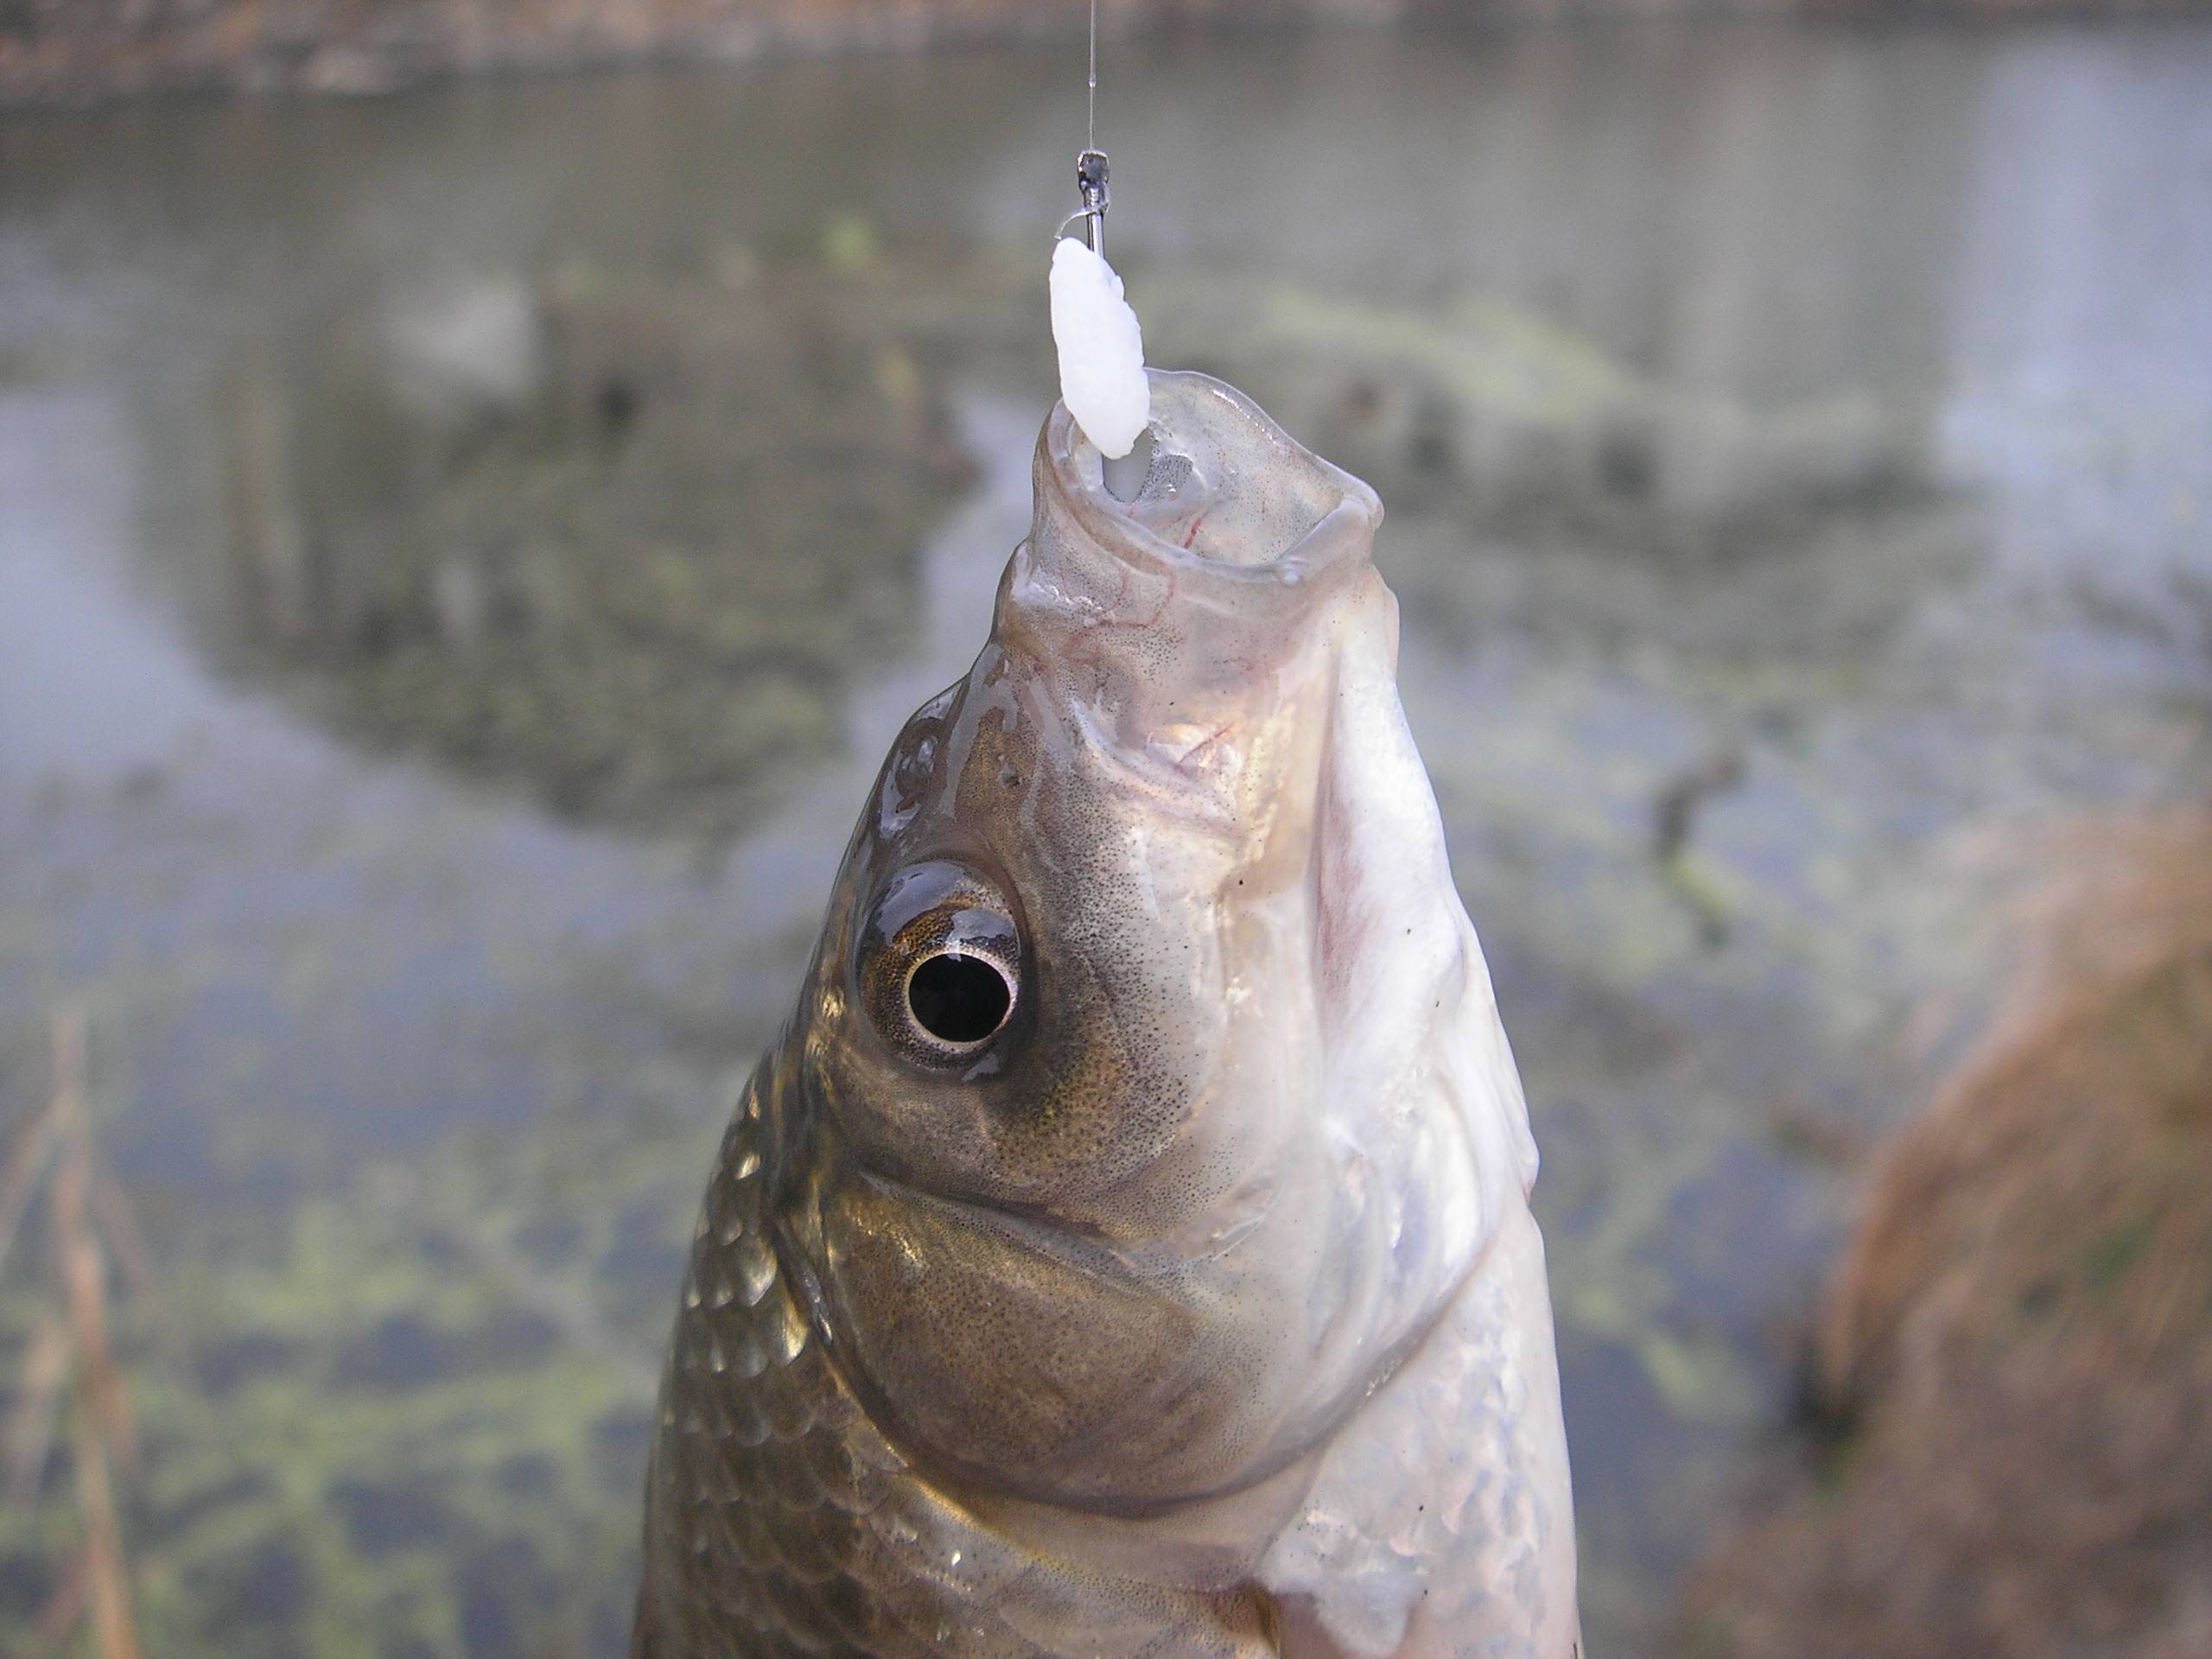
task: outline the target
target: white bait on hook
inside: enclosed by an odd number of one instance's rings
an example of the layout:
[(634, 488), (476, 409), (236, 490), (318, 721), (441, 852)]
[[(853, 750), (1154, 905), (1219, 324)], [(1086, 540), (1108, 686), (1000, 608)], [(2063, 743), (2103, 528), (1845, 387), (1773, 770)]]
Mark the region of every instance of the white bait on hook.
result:
[(1058, 354), (1062, 398), (1085, 435), (1108, 460), (1128, 456), (1150, 418), (1150, 388), (1145, 372), (1141, 326), (1124, 296), (1122, 281), (1102, 256), (1071, 237), (1056, 243), (1050, 274), (1051, 319)]

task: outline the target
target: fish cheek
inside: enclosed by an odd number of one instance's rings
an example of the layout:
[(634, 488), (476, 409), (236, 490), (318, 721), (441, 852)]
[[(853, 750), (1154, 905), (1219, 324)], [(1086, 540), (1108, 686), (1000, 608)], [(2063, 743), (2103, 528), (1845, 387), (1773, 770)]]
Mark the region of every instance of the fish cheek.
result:
[(983, 1212), (899, 1192), (861, 1179), (846, 1182), (823, 1208), (833, 1322), (864, 1390), (880, 1402), (891, 1421), (916, 1446), (994, 1491), (1047, 1500), (1121, 1497), (1153, 1471), (1131, 1466), (1132, 1452), (1159, 1452), (1190, 1423), (1192, 1364), (1205, 1332), (1192, 1311), (1174, 1300), (1027, 1241)]

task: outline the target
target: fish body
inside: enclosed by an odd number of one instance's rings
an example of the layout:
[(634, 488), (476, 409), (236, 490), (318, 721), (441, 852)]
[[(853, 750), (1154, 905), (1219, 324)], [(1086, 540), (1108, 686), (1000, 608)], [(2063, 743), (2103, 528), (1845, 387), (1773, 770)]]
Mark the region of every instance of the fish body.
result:
[(990, 639), (965, 678), (918, 711), (893, 747), (849, 844), (796, 1011), (750, 1081), (709, 1181), (671, 1345), (650, 1473), (637, 1655), (1079, 1659), (1577, 1656), (1573, 1524), (1541, 1244), (1525, 1204), (1536, 1160), (1517, 1076), (1395, 690), (1396, 607), (1369, 556), (1382, 509), (1368, 486), (1303, 450), (1240, 393), (1203, 375), (1152, 372), (1150, 473), (1135, 500), (1117, 501), (1065, 407), (1047, 420), (1036, 454), (1036, 522), (1001, 580)]

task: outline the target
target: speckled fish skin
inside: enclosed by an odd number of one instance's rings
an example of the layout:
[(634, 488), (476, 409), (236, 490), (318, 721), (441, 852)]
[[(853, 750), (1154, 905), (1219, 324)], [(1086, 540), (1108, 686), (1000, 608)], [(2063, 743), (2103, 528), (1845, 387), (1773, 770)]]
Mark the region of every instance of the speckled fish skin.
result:
[(649, 1478), (639, 1658), (956, 1656), (956, 1659), (1459, 1659), (1579, 1656), (1572, 1514), (1541, 1245), (1525, 1201), (1536, 1166), (1519, 1081), (1395, 690), (1396, 608), (1369, 556), (1382, 510), (1370, 489), (1302, 449), (1239, 393), (1202, 375), (1154, 373), (1152, 471), (1130, 504), (1103, 489), (1097, 454), (1059, 408), (1039, 437), (1035, 524), (1002, 579), (990, 639), (966, 678), (918, 711), (893, 745), (849, 849), (794, 1014), (749, 1084), (710, 1178), (675, 1329)]

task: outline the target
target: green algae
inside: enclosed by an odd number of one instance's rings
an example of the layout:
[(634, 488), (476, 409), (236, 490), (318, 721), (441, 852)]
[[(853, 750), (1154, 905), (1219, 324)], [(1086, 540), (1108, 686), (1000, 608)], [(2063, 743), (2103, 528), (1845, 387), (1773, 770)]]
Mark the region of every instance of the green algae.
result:
[[(664, 1299), (620, 1295), (636, 1269), (610, 1268), (627, 1214), (647, 1214), (670, 1287), (712, 1136), (688, 1130), (658, 1135), (575, 1122), (539, 1128), (526, 1141), (457, 1135), (413, 1165), (377, 1164), (343, 1192), (300, 1201), (251, 1254), (200, 1240), (169, 1241), (150, 1294), (125, 1304), (121, 1329), (125, 1382), (146, 1453), (132, 1485), (128, 1535), (149, 1650), (187, 1659), (200, 1655), (460, 1656), (473, 1650), (470, 1620), (505, 1619), (510, 1651), (580, 1652), (622, 1621), (656, 1353), (668, 1318)], [(49, 1481), (41, 1502), (0, 1511), (0, 1554), (51, 1558), (73, 1535), (66, 1482)], [(20, 1284), (0, 1296), (0, 1361), (19, 1351), (27, 1301)], [(575, 1223), (554, 1249), (518, 1247), (535, 1220), (558, 1208)], [(20, 1651), (34, 1608), (0, 1604), (0, 1648)], [(512, 1584), (494, 1594), (479, 1572), (486, 1560), (505, 1561)]]

